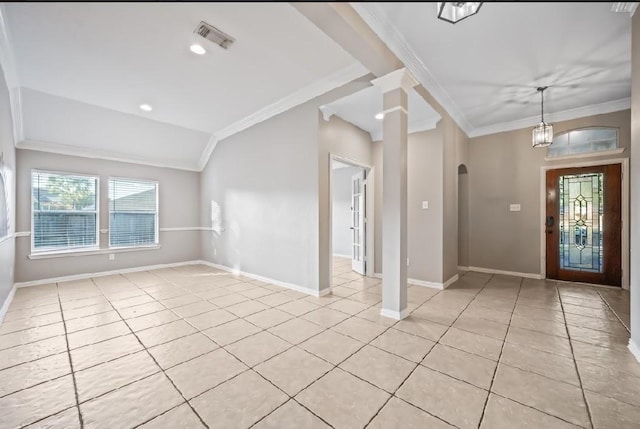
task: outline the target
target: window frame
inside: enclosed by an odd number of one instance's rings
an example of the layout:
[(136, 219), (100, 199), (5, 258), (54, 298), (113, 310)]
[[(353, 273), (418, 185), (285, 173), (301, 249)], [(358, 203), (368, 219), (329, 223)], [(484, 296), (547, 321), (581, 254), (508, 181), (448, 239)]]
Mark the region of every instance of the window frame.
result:
[[(159, 192), (160, 182), (156, 180), (136, 178), (117, 176), (108, 176), (107, 181), (107, 214), (109, 222), (108, 228), (107, 247), (110, 249), (116, 250), (121, 249), (156, 248), (160, 246), (160, 229), (159, 225), (160, 219)], [(134, 181), (150, 183), (155, 185), (155, 201), (156, 205), (155, 214), (155, 239), (153, 243), (134, 245), (112, 246), (111, 243), (111, 206), (109, 198), (109, 185), (112, 180)]]
[[(620, 127), (601, 125), (594, 125), (592, 126), (580, 127), (567, 130), (554, 134), (554, 140), (558, 137), (575, 131), (594, 130), (602, 129), (615, 130), (616, 134), (616, 148), (607, 150), (578, 153), (569, 153), (564, 155), (554, 156), (549, 156), (549, 148), (546, 149), (545, 161), (551, 161), (571, 159), (588, 158), (617, 155), (622, 154), (625, 150), (625, 148), (620, 146)], [(570, 135), (567, 135), (568, 143), (567, 147), (570, 147)]]
[[(30, 208), (31, 216), (30, 220), (31, 224), (31, 255), (44, 255), (65, 254), (94, 251), (100, 249), (100, 177), (95, 175), (84, 173), (67, 172), (32, 168), (30, 172)], [(89, 246), (78, 246), (59, 249), (53, 248), (35, 248), (35, 227), (34, 216), (35, 212), (34, 207), (33, 177), (34, 173), (78, 177), (87, 177), (95, 180), (96, 191), (95, 196), (95, 206), (94, 210), (96, 217), (96, 241), (95, 245)]]

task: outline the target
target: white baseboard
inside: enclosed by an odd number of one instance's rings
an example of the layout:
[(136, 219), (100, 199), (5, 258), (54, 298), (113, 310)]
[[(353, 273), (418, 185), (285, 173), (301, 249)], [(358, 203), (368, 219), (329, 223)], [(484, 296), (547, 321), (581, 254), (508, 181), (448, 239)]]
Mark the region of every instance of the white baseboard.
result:
[(158, 269), (200, 264), (200, 260), (196, 260), (192, 261), (189, 261), (174, 263), (135, 267), (131, 268), (92, 273), (87, 273), (65, 276), (38, 280), (25, 282), (18, 282), (13, 285), (17, 288), (28, 287), (51, 283), (85, 279), (95, 277), (99, 277), (118, 274), (122, 274), (143, 271)]
[(457, 267), (459, 271), (469, 271), (469, 267), (467, 266), (459, 266)]
[(389, 318), (396, 320), (401, 320), (405, 318), (409, 315), (409, 313), (408, 309), (404, 309), (404, 310), (400, 312), (383, 308), (380, 312), (381, 316)]
[(200, 263), (238, 275), (242, 275), (250, 278), (279, 286), (316, 297), (323, 296), (331, 292), (331, 288), (326, 288), (320, 291), (314, 291), (308, 288), (293, 284), (246, 272), (219, 264), (214, 263), (207, 261), (197, 261)]
[(526, 273), (507, 271), (486, 268), (469, 266), (467, 271), (473, 271), (483, 273), (496, 274), (512, 276), (527, 278), (536, 279), (541, 279), (543, 278), (541, 274), (531, 273)]
[[(444, 283), (426, 281), (422, 280), (408, 278), (407, 280), (409, 284), (423, 287), (427, 287), (436, 289), (441, 290), (445, 289), (459, 279), (459, 275), (457, 274), (451, 278)], [(383, 278), (382, 273), (374, 273), (373, 276), (377, 278)]]
[(631, 352), (639, 363), (640, 363), (640, 347), (630, 338), (629, 340), (628, 347)]
[(352, 255), (339, 254), (335, 253), (334, 252), (333, 257), (339, 257), (348, 259), (352, 259)]
[(1, 324), (4, 319), (4, 317), (8, 310), (14, 297), (16, 290), (16, 288), (15, 283), (14, 285), (11, 289), (5, 301), (0, 309), (0, 322)]

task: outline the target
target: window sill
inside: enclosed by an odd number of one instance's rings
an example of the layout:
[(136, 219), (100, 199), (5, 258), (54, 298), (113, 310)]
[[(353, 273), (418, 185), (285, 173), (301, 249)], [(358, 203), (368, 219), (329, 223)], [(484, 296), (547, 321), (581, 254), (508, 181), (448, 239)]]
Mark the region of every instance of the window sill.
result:
[(605, 151), (595, 152), (591, 152), (578, 154), (566, 155), (554, 157), (549, 157), (547, 156), (543, 159), (548, 162), (551, 161), (557, 161), (573, 159), (591, 158), (607, 156), (618, 155), (622, 154), (625, 150), (624, 146), (623, 148), (619, 148)]
[(90, 256), (117, 253), (135, 252), (139, 251), (158, 250), (163, 246), (159, 245), (140, 246), (99, 249), (78, 250), (68, 251), (70, 250), (62, 251), (53, 251), (32, 253), (27, 257), (32, 260), (67, 257)]

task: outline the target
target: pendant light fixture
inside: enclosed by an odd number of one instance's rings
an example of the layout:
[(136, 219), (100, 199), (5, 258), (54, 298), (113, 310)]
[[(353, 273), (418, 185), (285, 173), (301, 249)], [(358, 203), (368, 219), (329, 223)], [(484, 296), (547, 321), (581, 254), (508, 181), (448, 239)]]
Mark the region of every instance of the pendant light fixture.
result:
[(454, 24), (464, 19), (477, 13), (482, 5), (482, 2), (436, 2), (437, 8), (438, 18), (451, 23)]
[(548, 87), (538, 87), (537, 90), (541, 95), (541, 122), (537, 126), (533, 128), (532, 135), (532, 146), (535, 148), (547, 147), (552, 144), (553, 140), (553, 128), (552, 124), (546, 123), (544, 120), (544, 92)]

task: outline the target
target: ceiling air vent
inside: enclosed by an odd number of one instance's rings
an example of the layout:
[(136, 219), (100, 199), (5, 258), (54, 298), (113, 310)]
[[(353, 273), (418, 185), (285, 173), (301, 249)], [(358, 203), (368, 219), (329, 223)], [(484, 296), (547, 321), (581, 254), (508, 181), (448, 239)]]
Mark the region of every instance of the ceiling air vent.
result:
[(234, 43), (235, 39), (227, 34), (207, 23), (202, 20), (193, 32), (198, 34), (204, 38), (226, 49)]

